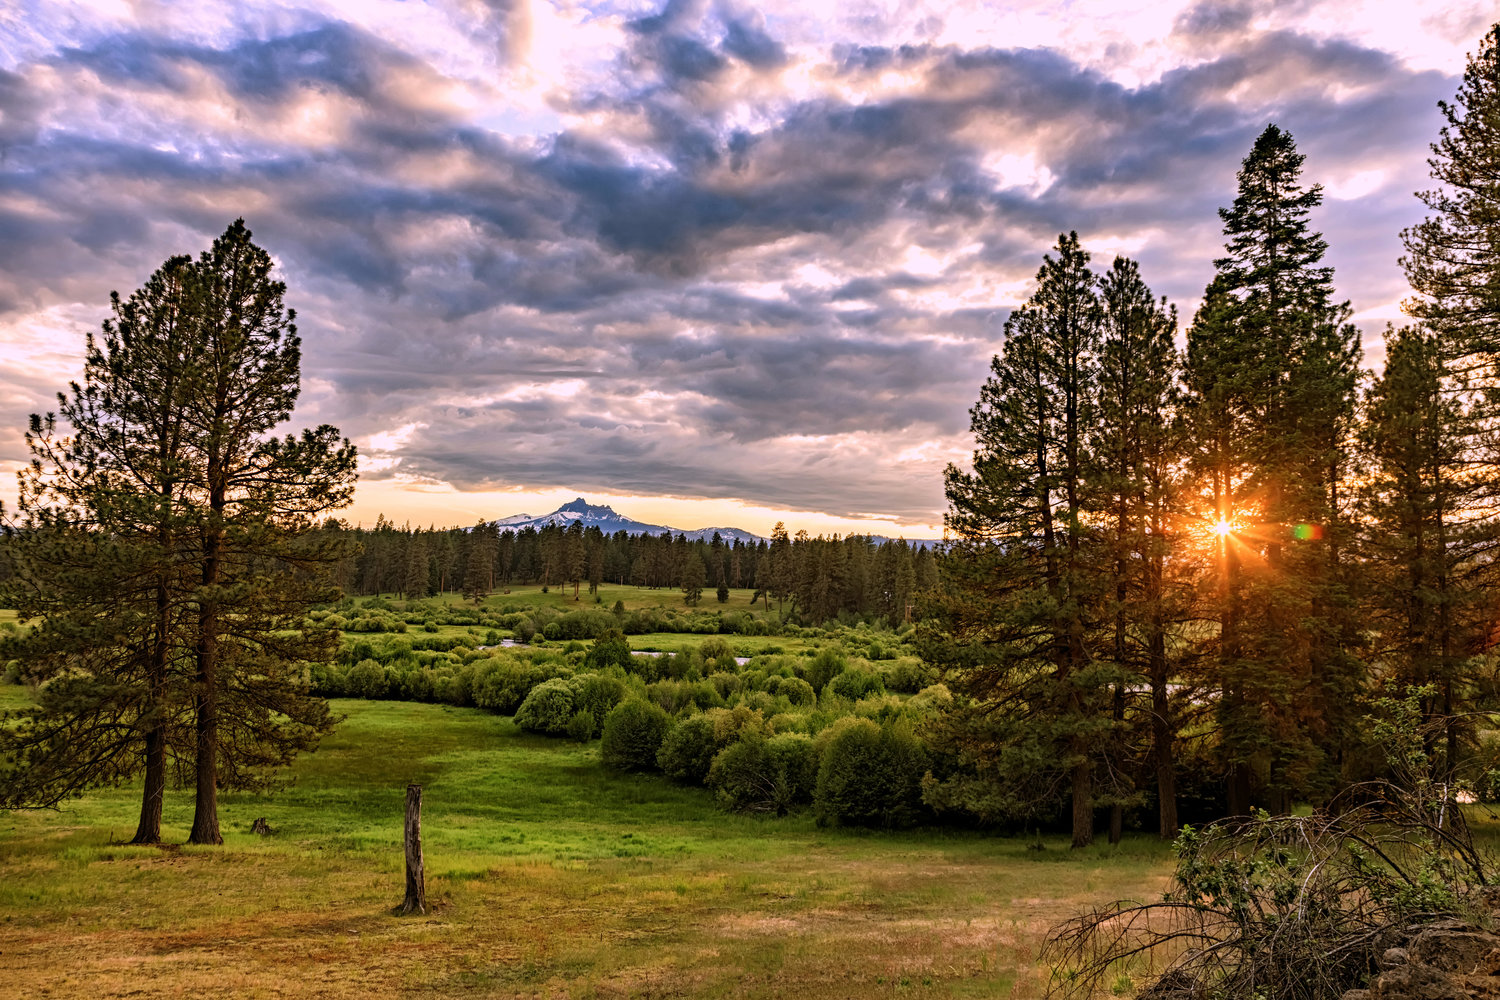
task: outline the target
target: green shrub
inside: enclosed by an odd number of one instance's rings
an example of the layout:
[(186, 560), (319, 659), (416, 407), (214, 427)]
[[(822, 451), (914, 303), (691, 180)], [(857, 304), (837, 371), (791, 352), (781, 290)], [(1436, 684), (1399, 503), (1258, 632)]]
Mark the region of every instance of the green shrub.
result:
[(875, 694), (860, 700), (854, 704), (851, 714), (860, 717), (872, 719), (881, 724), (901, 718), (914, 719), (918, 713), (912, 706), (912, 699), (904, 699), (900, 696), (888, 694)]
[(766, 692), (758, 691), (748, 691), (736, 696), (733, 703), (737, 707), (745, 707), (765, 714), (774, 712), (780, 705), (776, 697)]
[(573, 680), (575, 709), (587, 712), (594, 717), (596, 730), (600, 728), (609, 712), (627, 696), (627, 685), (617, 677), (603, 674), (592, 673), (578, 676)]
[(789, 713), (783, 712), (771, 716), (767, 721), (767, 725), (770, 731), (776, 734), (795, 732), (809, 735), (813, 732), (812, 719), (805, 713)]
[(647, 685), (647, 698), (671, 714), (676, 714), (689, 707), (704, 710), (723, 706), (723, 699), (713, 685), (705, 681), (683, 681), (663, 680)]
[(573, 685), (566, 679), (554, 678), (542, 682), (532, 689), (516, 711), (515, 720), (517, 726), (524, 730), (552, 735), (564, 735), (575, 712)]
[(391, 691), (392, 695), (408, 701), (432, 701), (433, 692), (431, 672), (418, 666), (399, 675)]
[(870, 695), (884, 693), (884, 682), (879, 675), (857, 669), (847, 669), (832, 678), (826, 687), (836, 695), (854, 701), (864, 698)]
[(735, 673), (720, 671), (715, 671), (708, 676), (707, 680), (715, 689), (722, 698), (727, 699), (733, 694), (741, 690), (743, 682), (740, 676)]
[(664, 737), (657, 756), (658, 766), (667, 776), (677, 781), (690, 784), (702, 784), (706, 778), (715, 755), (720, 748), (716, 740), (714, 721), (708, 714), (699, 713), (677, 721)]
[(378, 699), (386, 696), (388, 688), (385, 669), (382, 665), (373, 659), (364, 659), (348, 670), (344, 677), (344, 689), (347, 696), (371, 699)]
[(670, 724), (668, 714), (656, 705), (639, 699), (631, 699), (622, 702), (609, 712), (605, 720), (601, 742), (601, 758), (606, 765), (621, 770), (654, 770), (657, 766), (657, 756)]
[(926, 752), (907, 724), (898, 722), (880, 726), (866, 719), (844, 718), (835, 723), (820, 739), (821, 753), (814, 799), (819, 824), (901, 827), (915, 824), (920, 810), (920, 783), (927, 766)]
[(786, 698), (792, 705), (801, 707), (813, 705), (817, 699), (813, 688), (807, 681), (794, 677), (781, 679), (774, 692), (777, 696)]
[(590, 711), (578, 710), (569, 721), (567, 728), (567, 735), (578, 742), (585, 743), (593, 738), (599, 727), (598, 720)]
[(803, 734), (789, 733), (768, 738), (752, 735), (722, 750), (713, 760), (707, 780), (723, 807), (735, 811), (769, 812), (783, 816), (795, 805), (811, 801), (817, 760), (813, 741)]
[(951, 706), (955, 698), (951, 691), (945, 684), (939, 683), (924, 688), (913, 697), (908, 704), (911, 709), (919, 713), (939, 712)]
[(715, 636), (699, 644), (697, 651), (704, 661), (705, 669), (711, 671), (715, 670), (733, 672), (738, 669), (734, 649), (725, 640)]
[(472, 699), (476, 706), (501, 714), (511, 714), (516, 712), (535, 687), (547, 680), (571, 677), (571, 670), (564, 665), (546, 661), (540, 663), (520, 658), (504, 657), (480, 661), (473, 676), (472, 687)]
[(934, 683), (937, 678), (937, 671), (926, 665), (920, 660), (914, 657), (901, 657), (884, 666), (882, 671), (886, 690), (907, 694), (914, 694)]
[(848, 664), (843, 654), (834, 649), (825, 647), (821, 649), (801, 666), (801, 677), (816, 691), (822, 691), (834, 677), (843, 672)]
[[(313, 663), (309, 672), (311, 693), (326, 698), (344, 696), (346, 692), (343, 672), (335, 664)], [(0, 679), (0, 683), (21, 684), (19, 661), (12, 660), (7, 663), (4, 678)]]
[(584, 665), (588, 670), (601, 671), (612, 666), (627, 670), (631, 668), (634, 659), (628, 642), (622, 631), (612, 628), (604, 632), (595, 642), (585, 658)]

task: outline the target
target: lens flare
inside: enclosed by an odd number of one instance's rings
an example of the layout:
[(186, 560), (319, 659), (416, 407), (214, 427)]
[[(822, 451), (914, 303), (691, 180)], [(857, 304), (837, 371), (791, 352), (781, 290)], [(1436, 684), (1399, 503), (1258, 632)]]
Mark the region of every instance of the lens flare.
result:
[(1234, 529), (1232, 523), (1221, 520), (1214, 525), (1214, 532), (1221, 536), (1226, 536), (1232, 533)]
[(1323, 539), (1324, 529), (1322, 524), (1300, 523), (1293, 527), (1293, 534), (1296, 539), (1304, 541)]

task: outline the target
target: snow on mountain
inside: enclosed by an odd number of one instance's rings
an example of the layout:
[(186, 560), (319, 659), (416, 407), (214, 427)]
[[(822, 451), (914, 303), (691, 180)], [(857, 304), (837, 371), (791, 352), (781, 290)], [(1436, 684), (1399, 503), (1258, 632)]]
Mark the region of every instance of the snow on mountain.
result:
[[(623, 516), (606, 505), (592, 505), (580, 496), (549, 514), (536, 516), (523, 513), (503, 518), (493, 522), (500, 530), (510, 529), (518, 532), (528, 527), (539, 529), (549, 524), (569, 526), (574, 522), (581, 522), (585, 528), (598, 527), (606, 536), (621, 530), (632, 535), (646, 534), (659, 535), (664, 532), (684, 535), (691, 540), (710, 541), (716, 532), (725, 544), (733, 544), (737, 539), (745, 544), (754, 544), (767, 540), (753, 533), (734, 527), (711, 527), (689, 530), (643, 523)], [(907, 539), (908, 544), (920, 547), (932, 547), (942, 543), (937, 539)], [(889, 540), (882, 536), (873, 536), (877, 544)]]
[(580, 497), (548, 514), (537, 516), (522, 513), (499, 519), (493, 523), (502, 530), (509, 528), (518, 532), (528, 527), (539, 529), (549, 524), (567, 526), (580, 521), (585, 528), (597, 527), (607, 535), (623, 530), (630, 535), (647, 534), (658, 535), (664, 532), (684, 535), (690, 539), (710, 540), (717, 530), (724, 542), (731, 543), (737, 539), (747, 544), (753, 544), (764, 539), (743, 529), (723, 527), (686, 530), (636, 521), (620, 514), (607, 505), (592, 505)]

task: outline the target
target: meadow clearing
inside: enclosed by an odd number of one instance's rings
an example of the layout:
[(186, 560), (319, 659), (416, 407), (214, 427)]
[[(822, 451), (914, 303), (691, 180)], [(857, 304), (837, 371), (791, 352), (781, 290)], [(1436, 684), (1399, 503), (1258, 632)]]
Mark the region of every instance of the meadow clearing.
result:
[[(55, 812), (0, 813), (0, 993), (38, 997), (217, 996), (780, 997), (1033, 997), (1043, 992), (1049, 971), (1036, 961), (1047, 927), (1090, 902), (1161, 893), (1171, 867), (1167, 849), (1150, 836), (1073, 852), (1059, 836), (1038, 852), (1025, 840), (941, 828), (883, 832), (818, 828), (806, 812), (779, 819), (726, 814), (705, 789), (678, 786), (659, 775), (621, 775), (600, 765), (596, 745), (524, 734), (506, 717), (445, 705), (338, 700), (334, 708), (348, 717), (335, 733), (291, 769), (292, 785), (272, 796), (224, 794), (225, 846), (145, 848), (119, 845), (132, 831), (140, 793), (133, 786), (95, 791)], [(429, 915), (400, 918), (402, 798), (408, 780), (423, 783)], [(169, 793), (163, 832), (169, 842), (184, 840), (192, 808), (188, 793)], [(26, 689), (0, 686), (0, 706), (24, 704)], [(266, 838), (248, 832), (262, 815), (274, 831)]]

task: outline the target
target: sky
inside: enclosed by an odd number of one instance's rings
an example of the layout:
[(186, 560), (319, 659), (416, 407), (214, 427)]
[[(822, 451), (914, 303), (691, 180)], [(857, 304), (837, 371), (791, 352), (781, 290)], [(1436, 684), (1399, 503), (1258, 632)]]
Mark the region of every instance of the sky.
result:
[(807, 2), (494, 0), (243, 2), (0, 0), (0, 498), (12, 509), (26, 421), (80, 373), (84, 337), (107, 317), (110, 290), (128, 294), (170, 255), (199, 252), (240, 215), (277, 262), (303, 341), (303, 392), (291, 427), (332, 422), (361, 448), (361, 480), (347, 518), (445, 525), (549, 510), (579, 494), (647, 522), (707, 526), (933, 536), (941, 532), (943, 467), (972, 455), (968, 418), (1010, 310), (1028, 296), (1043, 255), (1063, 231), (1076, 230), (1100, 272), (1120, 253), (1139, 260), (1146, 281), (1190, 317), (1223, 243), (1216, 209), (1233, 201), (1236, 169), (1268, 122), (1291, 132), (1326, 200), (1313, 216), (1377, 365), (1380, 329), (1401, 316), (1400, 230), (1418, 221), (1438, 112), (1496, 11), (1490, 3), (1333, 0), (991, 2), (907, 0)]

